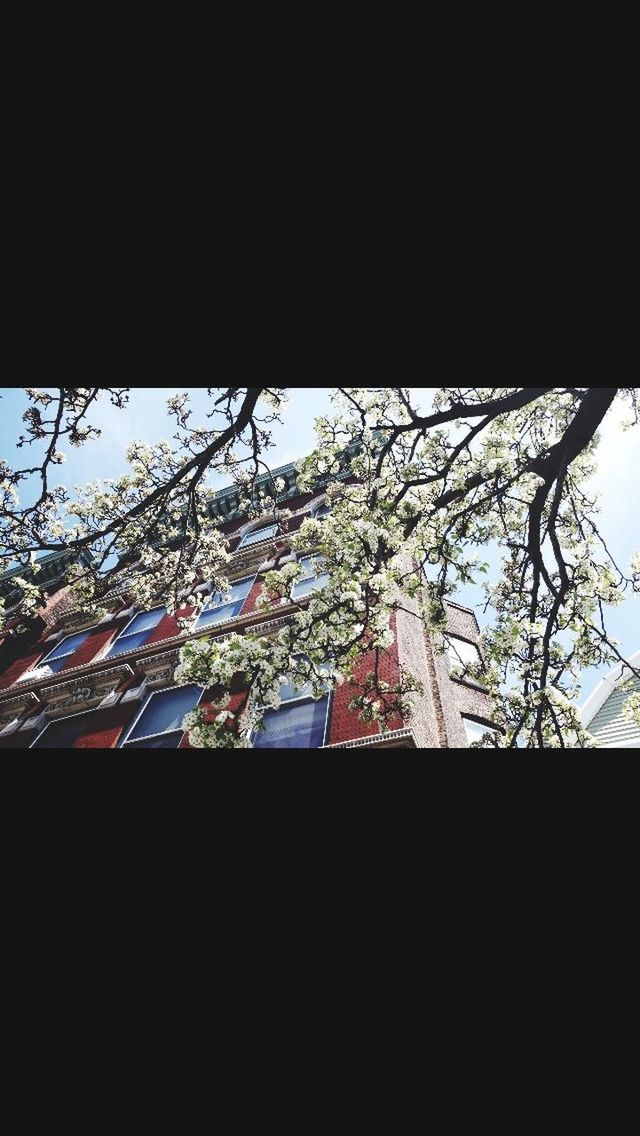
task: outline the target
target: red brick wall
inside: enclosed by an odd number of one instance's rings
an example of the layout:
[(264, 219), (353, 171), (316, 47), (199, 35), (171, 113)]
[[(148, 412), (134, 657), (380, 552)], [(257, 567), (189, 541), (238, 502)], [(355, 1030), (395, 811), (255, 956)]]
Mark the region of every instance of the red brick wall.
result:
[(95, 712), (95, 729), (75, 740), (73, 748), (101, 749), (114, 748), (123, 731), (130, 723), (140, 707), (139, 701), (118, 705), (112, 709)]
[(14, 660), (0, 677), (0, 689), (5, 689), (19, 680), (21, 676), (33, 667), (36, 663), (46, 652), (43, 646), (38, 647), (30, 646), (28, 653)]
[[(199, 704), (200, 709), (208, 710), (216, 703), (212, 698), (210, 691), (205, 691), (202, 699)], [(243, 695), (241, 692), (231, 696), (229, 700), (228, 709), (235, 711), (238, 709), (243, 699)], [(185, 734), (179, 747), (181, 749), (194, 749), (189, 740), (188, 733)]]
[[(159, 642), (181, 634), (181, 629), (175, 617), (166, 613), (154, 629), (145, 646), (149, 644)], [(181, 615), (187, 615), (192, 613), (193, 608), (181, 610)]]
[[(379, 732), (376, 725), (362, 722), (357, 711), (349, 711), (349, 702), (359, 693), (357, 686), (346, 681), (334, 691), (330, 712), (330, 727), (328, 744), (372, 736)], [(398, 683), (400, 676), (397, 639), (381, 658), (380, 673), (383, 680), (389, 683)], [(374, 656), (372, 652), (363, 658), (355, 669), (354, 674), (356, 681), (363, 681), (374, 666)], [(391, 721), (389, 729), (401, 728), (404, 724), (401, 719)], [(392, 630), (396, 630), (395, 615), (391, 621)]]
[(263, 590), (263, 582), (259, 576), (254, 582), (250, 592), (245, 601), (242, 611), (243, 615), (256, 610), (256, 603)]
[(80, 666), (93, 660), (102, 649), (115, 635), (113, 626), (96, 629), (88, 637), (68, 659), (65, 664), (58, 673), (61, 674), (68, 669)]

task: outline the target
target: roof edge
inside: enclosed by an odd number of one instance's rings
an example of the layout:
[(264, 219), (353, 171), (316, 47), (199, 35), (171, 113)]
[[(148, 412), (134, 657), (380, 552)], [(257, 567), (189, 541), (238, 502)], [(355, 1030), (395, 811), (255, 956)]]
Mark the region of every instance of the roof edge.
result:
[[(587, 727), (623, 678), (625, 664), (617, 663), (600, 681), (586, 700), (580, 711), (583, 726)], [(633, 666), (640, 666), (640, 650), (629, 656), (628, 662)]]

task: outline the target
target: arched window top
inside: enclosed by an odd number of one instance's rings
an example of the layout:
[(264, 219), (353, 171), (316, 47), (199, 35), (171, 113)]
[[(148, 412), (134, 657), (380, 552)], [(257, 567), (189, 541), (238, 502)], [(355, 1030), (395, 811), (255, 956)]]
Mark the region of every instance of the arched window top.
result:
[(279, 525), (275, 522), (265, 524), (265, 520), (254, 522), (244, 530), (238, 546), (238, 550), (256, 544), (274, 537), (279, 532)]
[(326, 516), (331, 512), (331, 507), (324, 495), (310, 503), (310, 515), (315, 520), (319, 520)]

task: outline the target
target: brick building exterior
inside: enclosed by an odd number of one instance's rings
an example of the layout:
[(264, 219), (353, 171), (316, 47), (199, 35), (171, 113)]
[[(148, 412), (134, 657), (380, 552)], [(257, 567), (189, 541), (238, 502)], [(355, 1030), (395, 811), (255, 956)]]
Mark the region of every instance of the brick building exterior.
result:
[[(193, 686), (176, 688), (173, 677), (181, 645), (191, 638), (222, 636), (232, 631), (267, 635), (280, 627), (294, 609), (287, 605), (270, 611), (256, 610), (264, 573), (292, 555), (288, 538), (309, 515), (321, 515), (326, 506), (322, 485), (315, 493), (299, 494), (294, 465), (273, 472), (285, 482), (284, 500), (292, 514), (285, 533), (277, 530), (267, 517), (257, 521), (244, 520), (235, 486), (219, 493), (211, 507), (211, 519), (227, 536), (232, 557), (229, 567), (231, 598), (212, 595), (206, 580), (198, 588), (208, 597), (205, 607), (186, 633), (160, 605), (146, 613), (136, 605), (135, 571), (122, 579), (103, 604), (109, 612), (99, 623), (80, 617), (64, 578), (70, 554), (54, 554), (42, 560), (38, 581), (46, 594), (46, 605), (27, 621), (8, 618), (0, 644), (0, 748), (191, 748), (180, 722), (188, 710), (211, 701), (210, 693)], [(491, 726), (489, 699), (482, 685), (454, 677), (452, 661), (477, 657), (478, 624), (471, 610), (450, 603), (448, 611), (452, 656), (435, 654), (419, 620), (404, 610), (393, 617), (395, 641), (386, 654), (387, 680), (395, 681), (403, 664), (422, 680), (426, 689), (412, 720), (382, 735), (347, 708), (354, 692), (347, 682), (318, 703), (298, 691), (264, 719), (268, 730), (254, 739), (255, 748), (465, 748)], [(9, 610), (15, 597), (14, 572), (0, 577), (0, 589)], [(298, 604), (322, 581), (309, 571), (309, 578), (299, 586)], [(361, 673), (370, 669), (365, 659)]]

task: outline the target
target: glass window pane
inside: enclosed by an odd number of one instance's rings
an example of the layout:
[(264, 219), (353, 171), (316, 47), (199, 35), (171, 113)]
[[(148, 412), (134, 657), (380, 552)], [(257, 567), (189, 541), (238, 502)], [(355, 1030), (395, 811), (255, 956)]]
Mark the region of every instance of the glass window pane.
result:
[(478, 649), (475, 645), (466, 641), (453, 636), (449, 636), (450, 643), (447, 649), (449, 660), (451, 665), (461, 668), (465, 665), (475, 665), (480, 663), (480, 657)]
[(91, 732), (93, 719), (95, 729), (95, 717), (92, 713), (88, 713), (50, 723), (45, 730), (33, 744), (31, 748), (73, 748), (76, 740), (85, 734)]
[(124, 630), (121, 634), (127, 637), (131, 635), (155, 628), (166, 613), (166, 608), (162, 607), (148, 612), (142, 612), (138, 614)]
[(310, 593), (314, 590), (319, 590), (325, 587), (329, 580), (328, 574), (324, 574), (317, 577), (301, 580), (294, 585), (293, 592), (294, 598), (299, 598)]
[(178, 749), (183, 736), (183, 731), (181, 730), (176, 732), (163, 734), (158, 737), (150, 738), (126, 744), (124, 748), (133, 749), (146, 749), (165, 748)]
[(287, 682), (280, 687), (280, 697), (282, 702), (309, 697), (311, 694), (312, 685), (310, 682), (300, 687), (296, 688), (293, 683)]
[(144, 645), (150, 637), (150, 631), (146, 630), (133, 635), (119, 638), (110, 649), (107, 657), (112, 657), (140, 646)]
[(218, 593), (212, 596), (209, 601), (211, 606), (222, 605), (223, 601), (227, 603), (234, 603), (238, 601), (244, 601), (250, 592), (253, 583), (254, 577), (234, 582), (230, 587), (229, 592), (224, 594)]
[(205, 609), (199, 616), (197, 623), (198, 628), (227, 620), (240, 613), (243, 604), (243, 600), (238, 602), (219, 606), (219, 607)]
[(493, 734), (497, 731), (491, 727), (474, 721), (463, 716), (463, 720), (469, 744), (480, 741), (485, 733)]
[(326, 516), (331, 512), (330, 506), (326, 504), (322, 504), (315, 512), (314, 515), (314, 519), (321, 519)]
[(313, 557), (301, 557), (298, 561), (304, 572), (306, 578), (313, 578), (315, 574), (313, 568)]
[(315, 702), (297, 703), (282, 707), (278, 711), (272, 710), (268, 711), (264, 719), (265, 730), (256, 732), (252, 741), (253, 748), (319, 748), (323, 742), (328, 699), (322, 699)]
[(244, 547), (267, 539), (273, 536), (278, 532), (278, 525), (271, 525), (253, 531), (245, 535), (241, 541), (239, 547)]
[(202, 692), (202, 688), (195, 685), (189, 685), (155, 693), (150, 698), (140, 718), (129, 736), (133, 740), (153, 734), (157, 734), (167, 731), (180, 729), (184, 716), (196, 706)]
[(43, 661), (36, 665), (48, 668), (53, 673), (57, 673), (67, 666), (73, 665), (73, 661), (70, 654), (66, 656), (63, 656), (57, 659), (49, 659), (46, 663)]
[(67, 655), (73, 652), (88, 638), (90, 631), (85, 631), (64, 638), (51, 652), (47, 661), (47, 665), (52, 659), (56, 659), (62, 656)]

